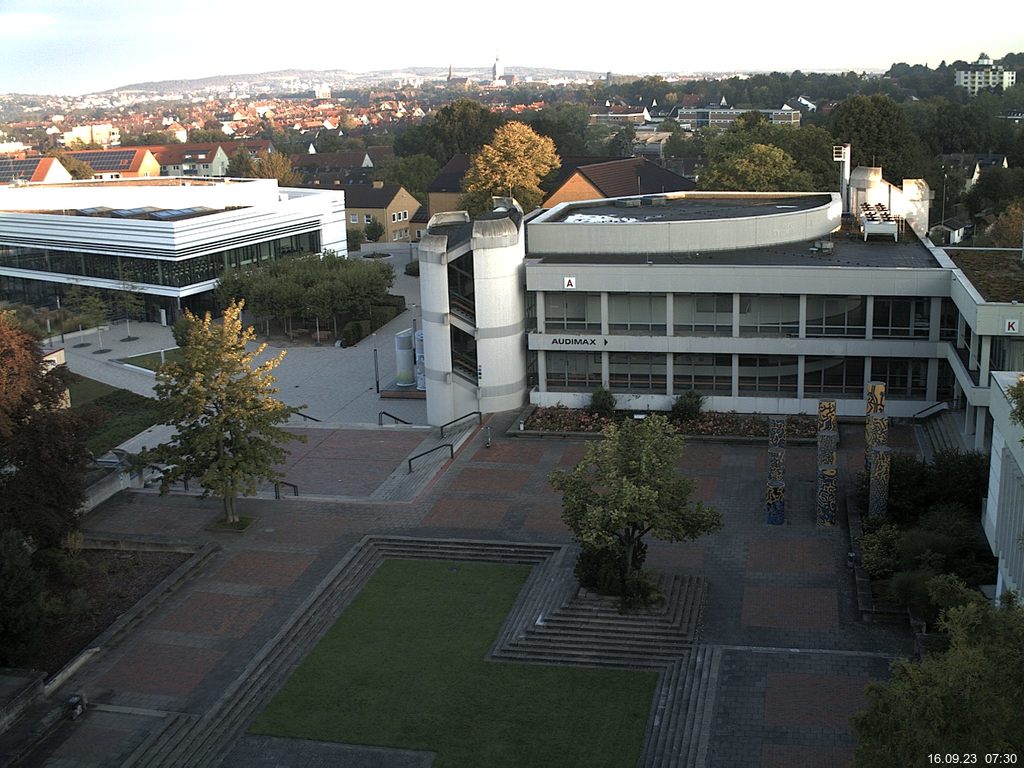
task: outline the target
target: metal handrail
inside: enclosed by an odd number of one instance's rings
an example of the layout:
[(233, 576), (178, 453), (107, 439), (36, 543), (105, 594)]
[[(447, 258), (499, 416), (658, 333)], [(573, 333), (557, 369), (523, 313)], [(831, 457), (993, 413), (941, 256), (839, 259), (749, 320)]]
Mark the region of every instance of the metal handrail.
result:
[(911, 419), (915, 421), (927, 415), (931, 415), (929, 411), (935, 410), (937, 412), (941, 406), (949, 406), (949, 402), (944, 400), (932, 404), (922, 409), (913, 415)]
[(474, 415), (478, 417), (478, 423), (482, 423), (482, 411), (473, 411), (456, 418), (440, 426), (440, 437), (445, 437), (445, 428)]
[(305, 419), (320, 423), (322, 423), (322, 420), (315, 417), (310, 416), (300, 411), (295, 411), (295, 414)]
[(428, 450), (409, 458), (407, 461), (408, 465), (408, 473), (412, 474), (412, 461), (444, 448), (448, 448), (450, 453), (450, 458), (454, 458), (454, 446), (450, 443), (445, 443)]
[(298, 485), (282, 480), (274, 482), (275, 490), (275, 498), (279, 500), (281, 497), (281, 487), (282, 485), (290, 487), (293, 491), (293, 496), (298, 497), (299, 493)]
[(378, 425), (383, 427), (383, 417), (387, 416), (395, 420), (395, 422), (405, 424), (407, 425), (411, 423), (386, 411), (383, 410), (378, 413)]

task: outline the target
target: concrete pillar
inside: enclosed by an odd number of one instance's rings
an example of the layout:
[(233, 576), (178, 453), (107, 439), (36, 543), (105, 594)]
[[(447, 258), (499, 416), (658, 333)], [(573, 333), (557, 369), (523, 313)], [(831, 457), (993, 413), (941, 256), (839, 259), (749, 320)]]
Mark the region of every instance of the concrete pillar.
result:
[(974, 450), (979, 451), (984, 451), (986, 446), (987, 423), (988, 409), (984, 407), (976, 407), (974, 441)]
[(864, 358), (864, 368), (863, 379), (865, 383), (864, 392), (865, 399), (867, 395), (867, 383), (871, 381), (872, 377), (872, 358), (869, 356)]
[(535, 305), (537, 333), (546, 333), (546, 323), (545, 294), (544, 290), (535, 292)]
[(966, 324), (964, 316), (958, 312), (957, 317), (956, 340), (956, 349), (964, 349), (963, 337), (965, 332)]
[(546, 351), (537, 351), (537, 362), (538, 390), (541, 392), (547, 392), (546, 381), (547, 374), (546, 367)]
[(992, 336), (985, 335), (981, 337), (979, 355), (979, 382), (980, 386), (987, 387), (989, 378), (991, 351), (991, 346)]
[(601, 372), (602, 386), (606, 389), (610, 389), (610, 377), (609, 354), (608, 352), (601, 352)]
[(674, 293), (666, 293), (666, 309), (665, 313), (666, 321), (666, 335), (670, 337), (674, 335)]
[(935, 358), (931, 358), (927, 362), (926, 397), (930, 402), (938, 400), (937, 389), (939, 366), (939, 360)]
[(972, 437), (975, 433), (975, 420), (977, 407), (968, 403), (965, 407), (964, 412), (964, 435), (967, 437)]
[(766, 488), (765, 505), (766, 522), (770, 525), (781, 525), (785, 523), (785, 485), (784, 481), (769, 481)]
[(891, 460), (891, 449), (887, 447), (877, 447), (872, 449), (871, 468), (869, 483), (869, 516), (886, 516)]
[(734, 293), (733, 296), (732, 332), (732, 337), (737, 339), (740, 335), (740, 317), (741, 297), (739, 293)]
[(609, 296), (607, 292), (602, 292), (600, 295), (601, 321), (601, 332), (604, 336), (609, 334)]
[(828, 465), (820, 466), (817, 471), (816, 514), (816, 524), (820, 526), (833, 526), (837, 522), (838, 500), (837, 465), (833, 463)]
[(736, 399), (739, 395), (739, 384), (738, 380), (739, 360), (739, 354), (732, 354), (732, 379), (731, 383), (732, 387), (731, 392), (731, 396)]
[(784, 481), (786, 434), (786, 418), (782, 416), (771, 416), (769, 420), (768, 445), (768, 482)]
[(665, 353), (666, 365), (666, 394), (672, 398), (674, 395), (674, 386), (673, 363), (674, 356), (673, 353)]
[(838, 431), (836, 401), (832, 399), (827, 399), (818, 401), (818, 414), (817, 429), (819, 433), (825, 431)]
[(802, 339), (806, 339), (807, 313), (807, 294), (800, 294), (799, 299), (799, 315), (798, 338)]
[(805, 397), (805, 383), (806, 359), (804, 355), (800, 355), (798, 358), (798, 378), (797, 399), (800, 400)]
[[(866, 318), (865, 329), (865, 338), (869, 340), (873, 339), (873, 324), (874, 302), (874, 295), (867, 295), (865, 303), (865, 314)], [(867, 381), (869, 377), (869, 373), (865, 372), (865, 381)]]
[(976, 333), (972, 333), (970, 342), (969, 353), (969, 370), (972, 371), (978, 370), (979, 348), (979, 338)]
[(886, 386), (884, 382), (876, 381), (869, 381), (867, 386), (866, 409), (867, 414), (877, 413), (882, 415), (885, 411)]

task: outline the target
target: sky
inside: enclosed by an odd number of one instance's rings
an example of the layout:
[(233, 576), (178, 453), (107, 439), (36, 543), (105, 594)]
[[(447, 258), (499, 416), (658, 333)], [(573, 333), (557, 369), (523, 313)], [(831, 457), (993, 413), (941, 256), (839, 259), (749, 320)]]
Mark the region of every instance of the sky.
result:
[(383, 5), (345, 0), (240, 4), (194, 0), (104, 0), (98, 3), (70, 0), (0, 0), (0, 93), (85, 94), (139, 82), (295, 69), (400, 70), (415, 66), (487, 67), (499, 54), (505, 67), (524, 66), (636, 74), (661, 72), (886, 70), (893, 61), (936, 66), (941, 60), (974, 60), (982, 50), (995, 57), (1024, 50), (1024, 11), (1017, 0), (995, 0), (982, 6), (986, 21), (974, 14), (972, 23), (958, 24), (965, 6), (949, 1), (842, 4), (807, 1), (691, 3), (675, 0), (633, 5), (621, 2), (555, 3), (526, 0), (503, 4), (468, 0), (393, 0)]

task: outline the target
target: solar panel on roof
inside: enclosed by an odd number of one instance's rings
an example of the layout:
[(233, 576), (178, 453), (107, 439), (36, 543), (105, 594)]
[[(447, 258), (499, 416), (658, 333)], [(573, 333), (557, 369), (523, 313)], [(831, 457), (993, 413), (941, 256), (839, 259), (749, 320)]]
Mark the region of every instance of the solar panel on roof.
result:
[(137, 150), (110, 150), (99, 152), (91, 151), (73, 152), (67, 154), (86, 163), (95, 171), (101, 172), (106, 171), (119, 171), (128, 170)]
[(0, 158), (0, 182), (10, 182), (17, 179), (29, 180), (33, 176), (42, 158), (20, 159), (8, 159)]

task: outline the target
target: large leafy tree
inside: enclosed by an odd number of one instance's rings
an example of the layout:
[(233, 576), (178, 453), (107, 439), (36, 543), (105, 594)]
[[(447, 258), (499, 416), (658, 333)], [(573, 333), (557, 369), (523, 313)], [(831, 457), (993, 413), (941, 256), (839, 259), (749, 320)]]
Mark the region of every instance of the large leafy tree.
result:
[(222, 500), (226, 522), (237, 524), (236, 497), (255, 493), (260, 482), (281, 479), (277, 467), (287, 458), (286, 442), (300, 438), (280, 427), (298, 408), (288, 406), (273, 397), (277, 392), (272, 371), (282, 362), (284, 352), (257, 365), (256, 361), (267, 345), (261, 344), (249, 350), (246, 346), (256, 338), (253, 327), (244, 328), (240, 318), (244, 302), (232, 302), (225, 310), (221, 323), (214, 323), (209, 313), (189, 324), (187, 345), (183, 347), (183, 362), (166, 364), (158, 370), (156, 388), (167, 422), (177, 427), (173, 440), (142, 453), (140, 461), (163, 464), (161, 490), (165, 493), (173, 482), (196, 479), (206, 492)]
[(71, 375), (64, 366), (51, 366), (45, 363), (38, 342), (15, 323), (9, 314), (0, 313), (0, 468), (0, 529), (18, 529), (38, 547), (53, 547), (75, 526), (76, 514), (84, 498), (84, 476), (87, 459), (83, 435), (83, 424), (78, 414), (66, 408), (66, 389)]
[(901, 660), (893, 663), (891, 680), (885, 683), (868, 686), (868, 708), (852, 721), (859, 738), (854, 764), (858, 768), (900, 768), (920, 762), (923, 755), (941, 751), (945, 753), (1020, 753), (1024, 748), (1024, 628), (1024, 610), (1011, 593), (996, 608), (979, 594), (970, 597), (962, 587), (955, 606), (948, 609), (939, 624), (949, 637), (949, 649), (927, 655), (919, 661)]
[(255, 174), (255, 167), (250, 153), (243, 147), (239, 147), (231, 157), (226, 171), (226, 175), (231, 178), (252, 178)]
[(724, 156), (710, 166), (700, 177), (700, 188), (709, 190), (753, 191), (758, 192), (807, 190), (811, 184), (809, 174), (796, 170), (793, 158), (780, 148), (769, 144), (752, 144), (734, 153)]
[(394, 146), (397, 154), (401, 156), (424, 154), (431, 156), (440, 166), (447, 163), (454, 154), (474, 154), (490, 139), (501, 122), (501, 117), (483, 105), (470, 99), (458, 99), (437, 111), (431, 119), (406, 131), (396, 138)]
[(832, 133), (839, 143), (851, 143), (854, 165), (882, 167), (886, 177), (896, 182), (904, 178), (915, 178), (923, 176), (927, 166), (923, 143), (913, 132), (904, 110), (888, 96), (877, 94), (870, 96), (858, 95), (842, 102), (832, 113)]
[(552, 170), (561, 165), (553, 140), (539, 135), (524, 123), (510, 122), (497, 129), (490, 144), (486, 145), (473, 158), (463, 181), (464, 195), (462, 203), (471, 212), (478, 213), (490, 210), (491, 196), (511, 196), (517, 199), (526, 212), (535, 208), (543, 201), (544, 194), (540, 187), (541, 180)]
[(388, 158), (375, 170), (374, 177), (387, 184), (401, 185), (423, 204), (427, 201), (426, 191), (437, 175), (440, 167), (436, 161), (428, 155), (418, 154), (405, 157), (398, 157)]
[(301, 183), (301, 175), (295, 171), (288, 156), (280, 152), (267, 153), (261, 151), (257, 156), (254, 165), (253, 174), (254, 178), (276, 179), (279, 185), (285, 187), (293, 187)]
[(557, 470), (550, 476), (550, 484), (563, 495), (563, 519), (585, 550), (611, 551), (618, 566), (622, 595), (628, 594), (630, 584), (640, 569), (645, 536), (650, 535), (665, 541), (688, 541), (718, 530), (722, 525), (721, 514), (693, 498), (694, 481), (679, 474), (676, 464), (684, 443), (665, 416), (653, 414), (642, 420), (613, 424), (606, 429), (602, 440), (588, 444), (584, 460), (571, 471)]

